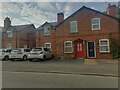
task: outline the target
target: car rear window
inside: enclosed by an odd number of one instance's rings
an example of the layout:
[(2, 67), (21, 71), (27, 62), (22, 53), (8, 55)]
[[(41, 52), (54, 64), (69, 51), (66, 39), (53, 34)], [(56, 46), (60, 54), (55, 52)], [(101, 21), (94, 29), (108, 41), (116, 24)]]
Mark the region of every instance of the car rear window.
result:
[(15, 49), (13, 49), (12, 52), (17, 52), (21, 50)]
[(32, 49), (26, 49), (23, 51), (28, 52), (32, 51), (30, 50)]
[(33, 53), (34, 52), (42, 51), (42, 48), (38, 48), (40, 49), (32, 49)]

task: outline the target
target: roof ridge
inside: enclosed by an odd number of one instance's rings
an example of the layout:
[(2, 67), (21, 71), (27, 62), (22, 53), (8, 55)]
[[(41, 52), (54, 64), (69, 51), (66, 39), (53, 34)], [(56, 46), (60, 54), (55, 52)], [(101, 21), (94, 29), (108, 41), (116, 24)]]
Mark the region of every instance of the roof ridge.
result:
[(84, 6), (82, 6), (82, 7), (69, 16), (60, 23), (55, 26), (57, 27), (58, 26), (68, 19), (72, 16), (74, 15), (81, 10), (85, 8), (91, 10), (95, 12), (97, 12), (104, 15), (114, 19), (117, 20), (119, 20), (119, 18), (115, 17), (112, 16), (104, 13), (91, 8)]

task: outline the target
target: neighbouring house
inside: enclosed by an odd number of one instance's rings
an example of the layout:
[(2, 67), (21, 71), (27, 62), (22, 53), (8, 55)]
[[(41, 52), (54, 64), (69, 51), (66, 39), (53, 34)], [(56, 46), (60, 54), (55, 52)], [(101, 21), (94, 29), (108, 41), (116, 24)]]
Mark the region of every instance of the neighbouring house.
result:
[(35, 26), (33, 24), (19, 25), (13, 26), (12, 27), (10, 18), (6, 17), (8, 18), (5, 18), (4, 23), (4, 27), (2, 27), (2, 48), (31, 48), (35, 47)]
[(36, 29), (36, 47), (46, 47), (53, 52), (54, 55), (56, 55), (56, 43), (55, 45), (56, 41), (56, 32), (55, 27), (57, 24), (57, 22), (53, 22), (49, 23), (50, 22), (45, 22), (44, 24)]
[[(38, 28), (37, 27), (36, 36), (36, 47), (44, 46), (50, 48), (57, 57), (72, 58), (112, 58), (111, 54), (110, 53), (110, 48), (111, 38), (118, 40), (120, 39), (120, 20), (116, 17), (118, 17), (117, 13), (117, 9), (116, 5), (109, 5), (105, 12), (104, 13), (90, 8), (84, 6), (70, 16), (68, 18), (64, 19), (64, 14), (62, 13), (58, 13), (57, 16), (57, 24), (56, 22), (53, 26), (51, 23), (47, 23), (47, 22)], [(115, 42), (119, 45), (120, 45), (120, 42)]]

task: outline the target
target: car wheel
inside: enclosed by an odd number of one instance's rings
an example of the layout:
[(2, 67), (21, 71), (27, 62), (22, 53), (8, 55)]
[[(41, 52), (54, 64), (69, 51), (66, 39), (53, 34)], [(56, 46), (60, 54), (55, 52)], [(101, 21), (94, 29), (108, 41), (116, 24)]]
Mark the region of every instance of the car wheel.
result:
[(14, 61), (14, 59), (9, 59), (12, 61)]
[(46, 60), (46, 56), (44, 56), (42, 61), (45, 61)]
[(29, 59), (30, 62), (34, 61), (32, 60), (34, 59)]
[(5, 56), (3, 60), (5, 60), (5, 61), (9, 59), (9, 56)]
[(55, 58), (54, 57), (53, 53), (51, 59)]
[(26, 61), (27, 60), (27, 56), (25, 56), (27, 55), (23, 56), (23, 60)]

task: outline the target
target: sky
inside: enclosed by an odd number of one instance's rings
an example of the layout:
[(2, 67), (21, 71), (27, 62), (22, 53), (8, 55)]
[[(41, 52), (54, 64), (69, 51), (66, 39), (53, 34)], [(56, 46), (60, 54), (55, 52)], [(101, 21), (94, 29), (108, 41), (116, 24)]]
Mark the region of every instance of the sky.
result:
[[(13, 26), (16, 25), (33, 24), (34, 24), (36, 28), (40, 26), (47, 21), (48, 22), (56, 22), (57, 20), (57, 13), (64, 13), (64, 17), (66, 18), (79, 9), (83, 6), (84, 6), (100, 11), (104, 11), (107, 7), (109, 2), (113, 4), (118, 4), (116, 3), (120, 0), (114, 0), (114, 2), (112, 2), (112, 0), (107, 1), (103, 0), (98, 0), (102, 2), (94, 2), (97, 0), (84, 0), (84, 2), (79, 0), (49, 0), (49, 3), (48, 0), (40, 0), (40, 3), (39, 0), (24, 0), (24, 3), (23, 0), (4, 0), (4, 2), (1, 2), (0, 5), (0, 11), (1, 15), (0, 20), (0, 26), (2, 26), (4, 25), (4, 21), (5, 17), (9, 17), (11, 20)], [(56, 1), (58, 2), (55, 2)]]

